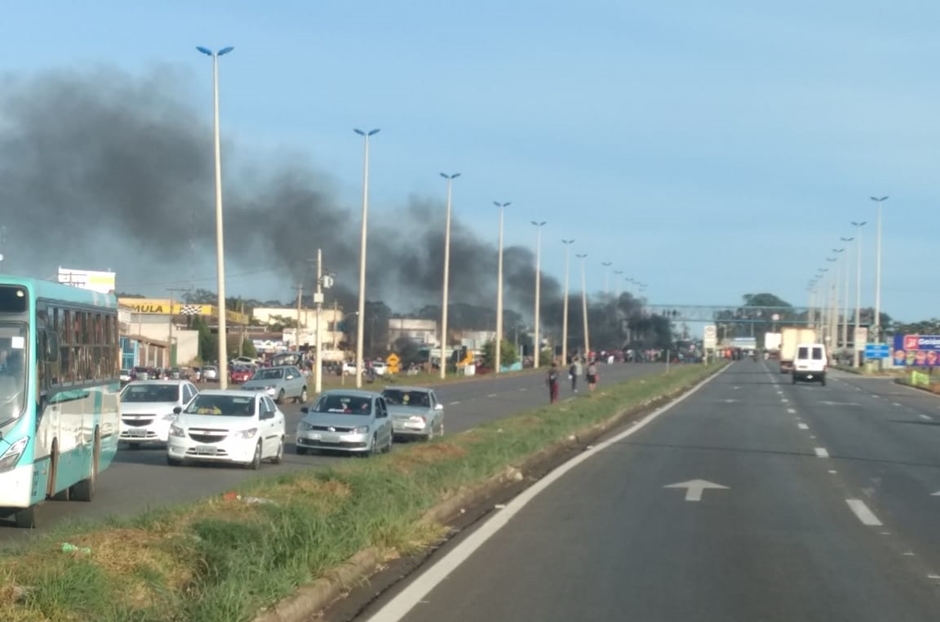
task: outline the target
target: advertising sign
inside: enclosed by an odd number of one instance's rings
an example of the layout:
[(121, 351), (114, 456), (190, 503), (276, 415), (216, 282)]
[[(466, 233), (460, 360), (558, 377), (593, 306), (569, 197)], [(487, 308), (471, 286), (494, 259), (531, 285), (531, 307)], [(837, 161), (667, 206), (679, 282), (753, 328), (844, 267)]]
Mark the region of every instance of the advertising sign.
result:
[(714, 324), (704, 326), (703, 345), (704, 349), (715, 349), (717, 346), (717, 328)]
[(914, 367), (936, 367), (940, 361), (940, 335), (894, 335), (893, 351), (892, 355), (895, 365)]
[(116, 290), (116, 274), (113, 272), (67, 269), (59, 266), (57, 279), (59, 283), (73, 286), (93, 291), (104, 294), (114, 294)]

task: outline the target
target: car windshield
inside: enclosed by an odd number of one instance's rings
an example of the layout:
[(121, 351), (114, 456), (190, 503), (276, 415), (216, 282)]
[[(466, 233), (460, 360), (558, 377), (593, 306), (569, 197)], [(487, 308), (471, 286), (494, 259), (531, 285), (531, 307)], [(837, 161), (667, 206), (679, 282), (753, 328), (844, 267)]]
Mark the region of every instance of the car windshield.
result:
[(213, 395), (199, 394), (189, 403), (183, 412), (187, 414), (208, 415), (236, 417), (253, 417), (255, 410), (255, 397), (234, 395)]
[(176, 402), (179, 398), (179, 389), (178, 385), (151, 384), (140, 384), (130, 383), (123, 391), (121, 395), (121, 402), (128, 403), (161, 402), (165, 403), (172, 402)]
[(26, 388), (25, 363), (27, 336), (27, 326), (22, 323), (1, 323), (0, 328), (0, 424), (20, 416), (23, 412), (26, 402)]
[(258, 371), (252, 376), (251, 380), (278, 380), (282, 378), (284, 374), (284, 369), (263, 369)]
[(364, 415), (368, 415), (372, 413), (372, 401), (371, 397), (337, 394), (321, 396), (312, 412), (326, 413)]
[(386, 389), (382, 394), (388, 404), (393, 405), (397, 405), (419, 407), (430, 407), (430, 394), (426, 391), (411, 391), (396, 389)]

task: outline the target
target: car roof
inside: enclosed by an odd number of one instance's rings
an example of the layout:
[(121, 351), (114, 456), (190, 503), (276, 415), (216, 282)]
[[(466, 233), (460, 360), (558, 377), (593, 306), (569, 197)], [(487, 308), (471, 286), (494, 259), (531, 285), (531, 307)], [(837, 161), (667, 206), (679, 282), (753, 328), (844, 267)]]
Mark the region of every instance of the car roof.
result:
[(391, 385), (386, 387), (386, 390), (413, 391), (420, 391), (429, 392), (433, 390), (433, 387), (420, 386), (398, 385)]
[(372, 398), (377, 397), (381, 397), (380, 393), (372, 391), (353, 389), (348, 390), (338, 389), (334, 389), (322, 392), (321, 396), (334, 395), (342, 395), (354, 397), (368, 397)]
[(249, 397), (255, 397), (265, 394), (261, 391), (241, 390), (215, 389), (208, 389), (201, 392), (197, 395), (220, 396)]
[(137, 380), (127, 384), (128, 386), (135, 385), (178, 385), (185, 382), (188, 383), (189, 381), (181, 379), (170, 379), (166, 380), (156, 379), (149, 379), (147, 380)]

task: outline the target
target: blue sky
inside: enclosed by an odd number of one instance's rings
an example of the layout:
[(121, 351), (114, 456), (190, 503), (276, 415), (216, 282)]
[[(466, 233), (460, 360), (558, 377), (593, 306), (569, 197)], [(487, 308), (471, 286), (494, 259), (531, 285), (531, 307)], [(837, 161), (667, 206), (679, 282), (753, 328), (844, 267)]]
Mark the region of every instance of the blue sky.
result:
[[(562, 276), (562, 237), (576, 238), (578, 252), (589, 252), (589, 289), (603, 288), (602, 260), (649, 284), (650, 302), (732, 304), (747, 292), (771, 291), (795, 304), (806, 304), (805, 284), (856, 220), (865, 220), (863, 303), (873, 301), (875, 195), (889, 195), (884, 220), (883, 309), (904, 320), (939, 315), (940, 290), (931, 285), (935, 231), (940, 230), (937, 183), (940, 174), (940, 89), (934, 79), (940, 4), (926, 1), (849, 1), (768, 3), (740, 0), (652, 2), (446, 1), (276, 2), (230, 1), (127, 3), (88, 0), (84, 2), (6, 3), (0, 29), (0, 54), (6, 71), (24, 75), (41, 69), (109, 63), (139, 73), (165, 63), (196, 81), (210, 79), (210, 64), (192, 46), (236, 47), (222, 62), (223, 132), (262, 153), (287, 148), (299, 151), (336, 180), (341, 195), (355, 205), (361, 179), (361, 146), (351, 127), (380, 127), (372, 152), (372, 210), (392, 209), (412, 196), (443, 197), (442, 170), (463, 173), (455, 187), (455, 210), (480, 233), (496, 239), (497, 215), (492, 200), (513, 201), (506, 218), (507, 243), (534, 244), (533, 219), (544, 220), (544, 270)], [(211, 92), (205, 87), (198, 102), (210, 114)], [(229, 289), (251, 288), (233, 281)]]

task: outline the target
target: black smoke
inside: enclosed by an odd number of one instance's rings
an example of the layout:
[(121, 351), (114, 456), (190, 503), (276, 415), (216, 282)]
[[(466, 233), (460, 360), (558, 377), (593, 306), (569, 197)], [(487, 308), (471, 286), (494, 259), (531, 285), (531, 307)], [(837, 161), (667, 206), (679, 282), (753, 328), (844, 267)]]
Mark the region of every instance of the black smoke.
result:
[[(213, 283), (200, 280), (214, 275), (215, 224), (210, 110), (196, 109), (189, 79), (172, 69), (158, 69), (141, 78), (108, 67), (81, 71), (65, 70), (5, 78), (0, 85), (0, 224), (7, 229), (6, 269), (37, 276), (50, 277), (58, 266), (116, 270), (119, 290), (164, 297), (168, 287), (185, 287), (198, 274), (198, 287), (214, 289)], [(224, 143), (226, 274), (262, 274), (251, 283), (288, 292), (297, 281), (310, 280), (316, 249), (320, 246), (339, 287), (332, 294), (349, 304), (358, 278), (360, 206), (341, 204), (333, 194), (331, 177), (286, 157), (284, 162), (252, 161), (249, 146)], [(368, 299), (385, 301), (398, 312), (440, 303), (444, 239), (444, 199), (411, 198), (399, 208), (374, 207), (370, 216)], [(474, 234), (456, 214), (452, 227), (450, 301), (492, 309), (496, 295), (497, 250)], [(504, 254), (505, 305), (530, 318), (534, 302), (534, 253), (524, 247), (507, 247)], [(542, 297), (547, 309), (560, 308), (561, 288), (553, 277), (543, 276)], [(228, 294), (264, 298), (233, 278)], [(542, 320), (546, 327), (561, 324), (552, 312)]]

